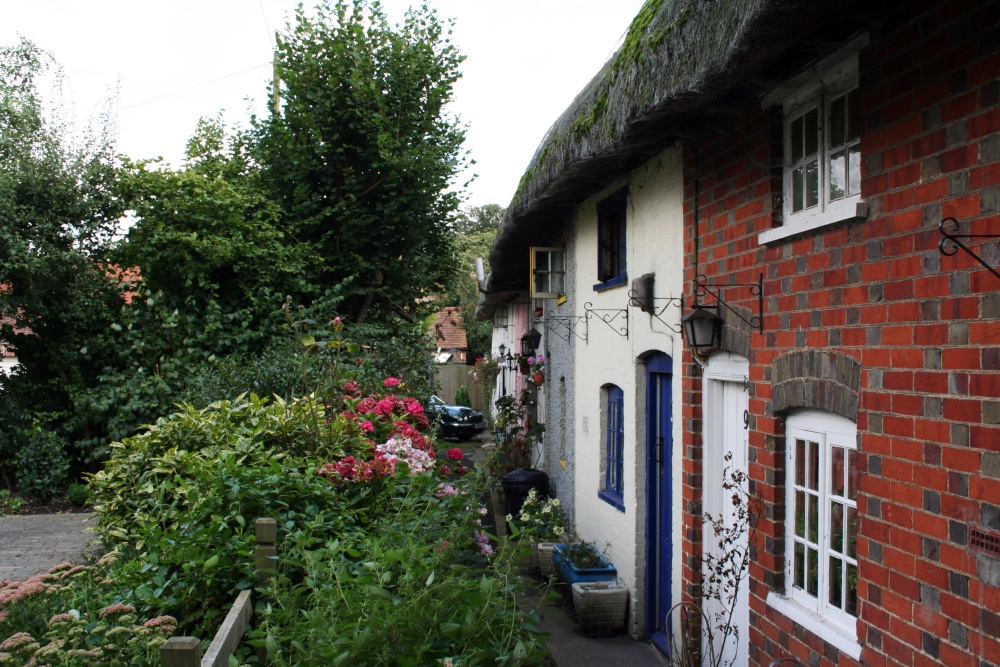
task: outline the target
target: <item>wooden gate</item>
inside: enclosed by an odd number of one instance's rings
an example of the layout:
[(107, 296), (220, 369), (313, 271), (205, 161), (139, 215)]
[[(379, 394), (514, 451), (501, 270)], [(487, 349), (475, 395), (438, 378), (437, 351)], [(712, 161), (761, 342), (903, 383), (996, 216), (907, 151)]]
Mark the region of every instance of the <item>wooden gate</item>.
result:
[(455, 403), (455, 393), (459, 387), (466, 387), (470, 396), (472, 409), (483, 411), (482, 384), (473, 382), (472, 371), (474, 367), (466, 365), (437, 364), (436, 380), (441, 388), (441, 398), (450, 403)]

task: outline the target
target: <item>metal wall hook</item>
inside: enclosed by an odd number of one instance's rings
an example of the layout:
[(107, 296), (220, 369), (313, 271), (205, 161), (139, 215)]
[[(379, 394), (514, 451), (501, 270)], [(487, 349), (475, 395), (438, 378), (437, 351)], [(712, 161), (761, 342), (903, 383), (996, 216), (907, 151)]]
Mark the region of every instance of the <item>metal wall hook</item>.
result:
[[(589, 302), (584, 304), (585, 318), (589, 321), (592, 317), (596, 317), (619, 335), (627, 339), (629, 331), (628, 322), (628, 309), (600, 309), (592, 307), (592, 303)], [(624, 321), (624, 325), (614, 323), (620, 318)]]
[[(963, 250), (996, 277), (1000, 280), (1000, 273), (963, 243), (960, 239), (987, 239), (1000, 238), (1000, 234), (957, 234), (961, 226), (955, 217), (948, 217), (941, 220), (939, 224), (939, 230), (943, 238), (939, 243), (939, 250), (942, 255), (949, 256), (955, 256), (959, 249)], [(947, 223), (951, 223), (952, 231), (946, 230)]]
[(683, 314), (684, 308), (684, 297), (667, 297), (663, 298), (649, 297), (645, 297), (647, 301), (652, 301), (652, 309), (646, 309), (638, 298), (635, 290), (630, 290), (629, 295), (629, 306), (633, 307), (637, 307), (653, 316), (673, 332), (680, 334), (682, 331), (682, 326), (679, 322), (680, 318), (678, 316), (678, 324), (674, 325), (665, 320), (660, 316), (672, 305), (678, 305), (681, 314)]
[[(763, 334), (763, 273), (760, 273), (757, 281), (752, 283), (721, 283), (709, 282), (707, 277), (701, 274), (697, 275), (696, 292), (696, 306), (701, 304), (703, 298), (710, 295), (719, 304), (759, 333)], [(748, 319), (744, 317), (721, 297), (720, 291), (732, 287), (747, 287), (751, 295), (757, 297), (757, 314), (752, 316)]]

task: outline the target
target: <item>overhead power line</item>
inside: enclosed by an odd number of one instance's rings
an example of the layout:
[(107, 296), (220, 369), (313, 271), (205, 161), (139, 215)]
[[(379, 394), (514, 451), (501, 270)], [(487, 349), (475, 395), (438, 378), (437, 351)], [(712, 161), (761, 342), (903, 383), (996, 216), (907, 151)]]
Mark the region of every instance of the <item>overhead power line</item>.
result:
[(268, 62), (228, 75), (213, 80), (200, 83), (190, 87), (174, 91), (140, 102), (129, 105), (118, 109), (119, 113), (178, 95), (190, 92), (208, 86), (266, 67), (270, 67), (272, 63)]

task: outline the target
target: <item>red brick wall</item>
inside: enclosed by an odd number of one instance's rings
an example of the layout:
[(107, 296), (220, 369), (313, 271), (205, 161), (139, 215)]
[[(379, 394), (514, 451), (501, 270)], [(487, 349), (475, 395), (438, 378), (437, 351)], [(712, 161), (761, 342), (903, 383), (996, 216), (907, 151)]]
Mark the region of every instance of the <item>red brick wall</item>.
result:
[[(938, 222), (949, 215), (983, 233), (1000, 231), (1000, 2), (917, 2), (870, 29), (870, 43), (860, 56), (863, 168), (862, 197), (870, 206), (870, 217), (759, 247), (756, 234), (773, 227), (772, 203), (780, 191), (780, 117), (753, 104), (733, 120), (713, 119), (711, 128), (685, 146), (687, 217), (685, 240), (688, 280), (700, 273), (718, 281), (751, 282), (763, 271), (765, 281), (764, 334), (751, 337), (751, 477), (766, 506), (751, 574), (751, 664), (766, 665), (773, 659), (791, 654), (807, 665), (857, 664), (764, 605), (768, 590), (783, 586), (784, 422), (770, 414), (770, 363), (777, 355), (803, 347), (837, 350), (862, 362), (858, 425), (863, 479), (858, 504), (862, 663), (868, 665), (1000, 665), (1000, 592), (969, 549), (969, 527), (1000, 531), (1000, 281), (967, 255), (943, 256), (938, 249)], [(685, 358), (685, 499), (694, 511), (700, 499), (700, 379), (688, 352)], [(686, 576), (697, 581), (701, 519), (691, 510), (685, 533)], [(1000, 265), (1000, 242), (977, 241), (977, 250), (993, 266)], [(756, 309), (749, 291), (733, 289), (725, 300)]]

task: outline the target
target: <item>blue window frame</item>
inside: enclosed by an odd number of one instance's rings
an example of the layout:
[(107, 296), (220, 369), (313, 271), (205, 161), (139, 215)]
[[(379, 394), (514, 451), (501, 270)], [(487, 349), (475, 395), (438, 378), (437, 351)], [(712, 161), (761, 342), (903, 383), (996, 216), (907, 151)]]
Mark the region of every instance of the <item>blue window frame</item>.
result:
[(623, 188), (599, 203), (597, 208), (598, 216), (598, 277), (599, 283), (594, 286), (595, 291), (627, 283), (626, 248), (626, 219), (628, 192), (627, 188)]
[(624, 500), (623, 496), (624, 484), (624, 419), (623, 415), (624, 401), (624, 394), (622, 388), (613, 385), (606, 387), (605, 431), (604, 435), (605, 449), (605, 473), (603, 487), (599, 493), (602, 498), (620, 510), (624, 511)]

